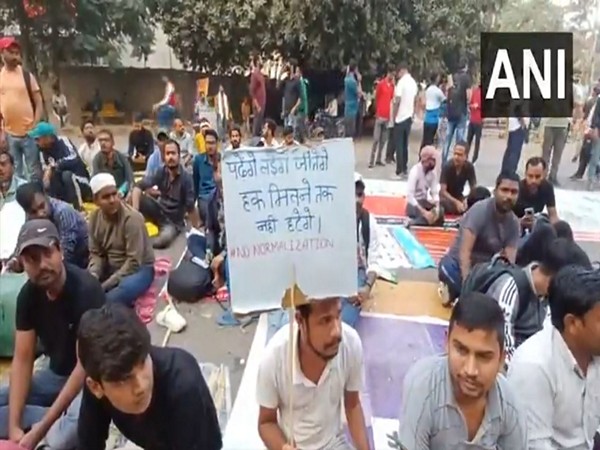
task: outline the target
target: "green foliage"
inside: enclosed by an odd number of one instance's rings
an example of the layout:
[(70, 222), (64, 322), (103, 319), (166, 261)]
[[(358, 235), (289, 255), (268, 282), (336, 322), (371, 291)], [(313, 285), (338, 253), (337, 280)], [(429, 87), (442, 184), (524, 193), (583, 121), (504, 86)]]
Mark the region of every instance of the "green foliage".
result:
[(148, 55), (154, 40), (154, 19), (159, 0), (75, 0), (75, 11), (70, 8), (67, 0), (39, 0), (34, 3), (43, 7), (45, 12), (35, 17), (28, 16), (21, 0), (6, 0), (7, 5), (0, 7), (0, 25), (12, 25), (14, 29), (19, 31), (26, 56), (41, 72), (55, 72), (58, 64), (62, 62), (94, 63), (101, 58), (107, 63), (118, 64), (118, 56), (126, 43), (132, 45), (134, 56)]
[(328, 69), (344, 66), (351, 58), (358, 62), (361, 71), (366, 73), (387, 64), (396, 64), (403, 60), (408, 62), (414, 71), (444, 69), (449, 65), (454, 70), (460, 56), (466, 56), (474, 62), (478, 59), (479, 33), (485, 29), (489, 14), (502, 6), (503, 1), (487, 0), (324, 0), (309, 3), (305, 0), (225, 0), (217, 3), (207, 0), (167, 0), (160, 15), (163, 28), (176, 55), (187, 67), (211, 71), (223, 71), (238, 65), (246, 67), (252, 54), (257, 53), (267, 56), (276, 52), (286, 59), (293, 58), (307, 63), (310, 67)]

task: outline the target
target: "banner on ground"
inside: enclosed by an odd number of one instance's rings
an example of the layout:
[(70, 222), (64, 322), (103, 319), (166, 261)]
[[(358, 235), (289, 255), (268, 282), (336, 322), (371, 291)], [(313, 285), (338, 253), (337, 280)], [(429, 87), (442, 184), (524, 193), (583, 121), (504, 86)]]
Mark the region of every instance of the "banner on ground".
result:
[(354, 188), (354, 149), (351, 139), (326, 141), (310, 148), (302, 146), (290, 149), (248, 148), (223, 153), (222, 171), (231, 301), (233, 311), (240, 314), (279, 308), (285, 291), (296, 283), (306, 296), (313, 299), (355, 295), (357, 290), (357, 257), (356, 212)]

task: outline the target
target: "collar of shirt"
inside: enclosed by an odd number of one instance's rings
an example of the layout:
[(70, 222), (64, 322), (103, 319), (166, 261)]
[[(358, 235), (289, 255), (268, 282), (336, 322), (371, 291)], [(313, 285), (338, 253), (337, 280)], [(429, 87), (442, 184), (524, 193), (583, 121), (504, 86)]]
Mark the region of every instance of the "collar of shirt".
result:
[[(555, 354), (565, 361), (581, 379), (586, 379), (586, 376), (578, 364), (576, 360), (561, 334), (554, 326), (550, 325), (549, 329), (552, 348), (554, 348), (556, 352)], [(589, 373), (591, 366), (600, 364), (600, 358), (592, 358), (588, 372)]]

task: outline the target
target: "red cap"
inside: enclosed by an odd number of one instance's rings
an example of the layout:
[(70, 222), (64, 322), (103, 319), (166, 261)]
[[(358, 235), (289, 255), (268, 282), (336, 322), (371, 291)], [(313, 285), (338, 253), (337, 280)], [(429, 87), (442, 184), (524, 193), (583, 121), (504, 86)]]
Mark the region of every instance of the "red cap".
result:
[(4, 38), (0, 38), (0, 50), (5, 50), (11, 47), (15, 46), (20, 49), (20, 45), (17, 40), (13, 37), (2, 37)]

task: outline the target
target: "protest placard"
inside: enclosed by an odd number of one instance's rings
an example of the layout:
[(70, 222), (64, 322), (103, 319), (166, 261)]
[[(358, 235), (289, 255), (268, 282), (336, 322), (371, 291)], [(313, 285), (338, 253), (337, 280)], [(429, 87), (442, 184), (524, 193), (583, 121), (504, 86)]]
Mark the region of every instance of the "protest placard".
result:
[(233, 311), (240, 314), (279, 308), (285, 291), (296, 283), (302, 292), (310, 299), (355, 295), (357, 290), (357, 256), (356, 211), (354, 189), (354, 148), (350, 138), (324, 142), (313, 148), (300, 146), (292, 149), (246, 148), (223, 153), (222, 170), (231, 302)]

